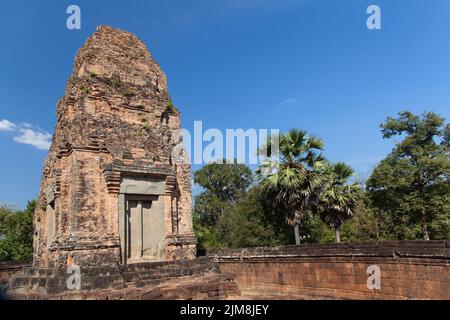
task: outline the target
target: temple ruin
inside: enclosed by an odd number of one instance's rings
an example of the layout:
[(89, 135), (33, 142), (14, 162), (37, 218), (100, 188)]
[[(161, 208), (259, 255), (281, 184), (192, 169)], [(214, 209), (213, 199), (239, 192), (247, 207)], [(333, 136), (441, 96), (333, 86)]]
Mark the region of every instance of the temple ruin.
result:
[[(73, 73), (57, 109), (57, 125), (44, 171), (38, 207), (35, 214), (34, 265), (26, 263), (0, 263), (0, 300), (4, 291), (6, 298), (38, 300), (46, 299), (61, 300), (93, 299), (112, 300), (198, 300), (245, 299), (450, 299), (450, 241), (402, 241), (290, 246), (266, 248), (225, 249), (208, 252), (208, 256), (196, 258), (196, 240), (193, 232), (190, 172), (180, 140), (180, 113), (171, 102), (165, 76), (142, 42), (132, 34), (108, 27), (100, 27), (78, 53)], [(372, 275), (368, 270), (374, 266), (379, 267), (379, 287), (369, 286)], [(72, 272), (79, 272), (79, 286), (71, 286)], [(172, 307), (166, 316), (179, 311)]]
[(109, 27), (101, 26), (88, 40), (78, 53), (75, 61), (74, 70), (68, 82), (64, 96), (57, 105), (57, 123), (48, 157), (45, 163), (38, 208), (35, 217), (34, 254), (34, 267), (56, 268), (71, 265), (90, 266), (121, 265), (145, 262), (193, 259), (196, 255), (196, 240), (193, 232), (190, 167), (186, 162), (175, 161), (173, 154), (179, 142), (175, 137), (180, 129), (180, 113), (172, 103), (168, 89), (166, 77), (147, 49), (144, 43), (132, 34)]

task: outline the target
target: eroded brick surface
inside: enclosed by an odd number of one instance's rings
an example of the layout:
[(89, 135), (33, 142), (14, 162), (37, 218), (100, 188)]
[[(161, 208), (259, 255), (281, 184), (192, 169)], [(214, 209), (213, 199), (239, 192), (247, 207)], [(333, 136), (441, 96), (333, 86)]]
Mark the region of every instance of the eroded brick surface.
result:
[(62, 300), (94, 299), (99, 300), (167, 300), (181, 299), (212, 300), (225, 299), (229, 296), (238, 296), (240, 292), (234, 280), (234, 274), (221, 273), (211, 259), (205, 257), (191, 260), (183, 260), (168, 262), (146, 263), (112, 267), (95, 267), (89, 266), (81, 268), (80, 282), (81, 286), (80, 290), (68, 288), (67, 283), (70, 276), (65, 269), (60, 268), (52, 269), (44, 269), (29, 267), (23, 269), (15, 274), (5, 289), (10, 299), (23, 300), (39, 300), (43, 299)]
[[(219, 263), (221, 271), (235, 274), (237, 283), (244, 297), (248, 299), (256, 298), (285, 299), (450, 299), (450, 243), (445, 241), (413, 241), (407, 242), (396, 241), (390, 242), (330, 245), (312, 245), (218, 251), (209, 253)], [(381, 289), (369, 289), (367, 285), (367, 268), (373, 264), (381, 269)]]
[(195, 238), (192, 227), (192, 209), (189, 165), (176, 163), (173, 158), (174, 149), (178, 142), (174, 135), (180, 128), (180, 113), (171, 103), (166, 77), (147, 49), (143, 42), (130, 33), (107, 27), (99, 27), (80, 50), (75, 60), (74, 70), (67, 84), (66, 90), (57, 107), (57, 123), (51, 147), (45, 165), (39, 200), (40, 204), (35, 217), (34, 266), (47, 268), (62, 267), (74, 264), (85, 266), (114, 265), (124, 263), (121, 251), (119, 203), (121, 182), (126, 177), (163, 181), (165, 188), (163, 194), (159, 195), (164, 206), (166, 260), (191, 259), (195, 257)]

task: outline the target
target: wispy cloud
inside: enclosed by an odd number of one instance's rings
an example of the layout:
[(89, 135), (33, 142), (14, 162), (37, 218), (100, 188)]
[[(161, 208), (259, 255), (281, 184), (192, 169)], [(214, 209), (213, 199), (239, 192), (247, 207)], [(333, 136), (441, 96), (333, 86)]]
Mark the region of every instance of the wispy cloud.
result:
[(298, 101), (294, 98), (289, 98), (287, 99), (286, 99), (279, 104), (283, 105), (294, 104)]
[(0, 131), (5, 132), (9, 131), (13, 131), (15, 129), (16, 125), (13, 123), (7, 120), (0, 120)]
[(0, 132), (6, 132), (13, 133), (13, 140), (18, 143), (30, 145), (40, 150), (48, 150), (50, 147), (52, 135), (46, 132), (39, 128), (28, 123), (16, 124), (8, 120), (4, 119), (0, 121)]
[(32, 129), (24, 129), (26, 128), (18, 130), (22, 133), (18, 136), (13, 138), (16, 142), (24, 144), (28, 144), (42, 150), (47, 150), (50, 148), (51, 140), (52, 136), (49, 133), (36, 131)]

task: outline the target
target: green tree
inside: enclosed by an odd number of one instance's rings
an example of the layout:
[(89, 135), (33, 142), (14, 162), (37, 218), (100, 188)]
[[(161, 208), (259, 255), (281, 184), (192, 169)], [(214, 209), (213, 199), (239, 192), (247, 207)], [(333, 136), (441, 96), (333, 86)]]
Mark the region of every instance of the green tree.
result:
[(397, 118), (389, 118), (381, 126), (383, 137), (388, 138), (398, 136), (402, 138), (396, 145), (390, 154), (376, 168), (367, 183), (369, 195), (373, 206), (382, 213), (384, 221), (388, 224), (388, 233), (393, 237), (399, 239), (417, 239), (421, 237), (426, 240), (432, 239), (450, 238), (450, 193), (449, 174), (450, 170), (449, 149), (449, 124), (445, 125), (445, 119), (431, 112), (418, 116), (406, 111), (399, 113)]
[(198, 222), (208, 226), (213, 226), (217, 224), (218, 219), (227, 207), (234, 204), (242, 197), (253, 182), (253, 171), (243, 164), (237, 164), (236, 162), (233, 164), (222, 163), (224, 164), (212, 163), (207, 165), (194, 173), (194, 182), (202, 187), (204, 191), (195, 197), (195, 202), (194, 213)]
[(194, 173), (194, 182), (213, 194), (222, 201), (234, 203), (245, 193), (253, 181), (253, 174), (250, 168), (243, 164), (231, 163), (225, 163), (225, 159), (223, 164), (213, 163), (207, 165)]
[(194, 182), (202, 187), (204, 191), (195, 196), (194, 211), (193, 215), (194, 225), (194, 230), (196, 234), (198, 243), (198, 251), (202, 252), (210, 248), (215, 248), (221, 245), (216, 238), (216, 228), (220, 218), (230, 207), (234, 205), (245, 195), (247, 190), (253, 182), (253, 174), (249, 167), (242, 164), (226, 164), (210, 163), (194, 173)]
[(285, 230), (286, 224), (277, 215), (272, 215), (264, 209), (261, 197), (262, 195), (258, 187), (254, 187), (242, 198), (234, 205), (229, 207), (219, 219), (216, 229), (216, 237), (221, 246), (232, 248), (264, 246), (275, 246), (289, 243), (285, 236), (286, 234)]
[(362, 197), (361, 204), (358, 209), (358, 213), (342, 226), (342, 230), (341, 234), (343, 242), (352, 242), (375, 241), (389, 240), (391, 239), (388, 234), (386, 228), (386, 224), (374, 208), (371, 207), (370, 202), (367, 197), (363, 192)]
[(5, 239), (0, 240), (0, 261), (22, 261), (31, 259), (33, 252), (33, 218), (36, 205), (36, 201), (29, 201), (26, 208), (24, 211), (16, 211), (6, 208), (0, 208), (0, 235), (1, 233)]
[(339, 163), (335, 164), (327, 164), (324, 168), (323, 173), (325, 181), (326, 181), (324, 189), (320, 194), (318, 203), (315, 205), (314, 209), (324, 223), (333, 229), (335, 233), (335, 239), (337, 243), (341, 243), (340, 231), (342, 226), (347, 220), (351, 219), (356, 212), (360, 204), (361, 188), (357, 183), (349, 184), (349, 179), (354, 175), (354, 171), (344, 163)]
[(315, 214), (313, 214), (311, 210), (307, 210), (300, 226), (300, 234), (301, 238), (304, 243), (313, 244), (323, 244), (332, 243), (336, 240), (333, 232), (326, 224), (322, 222), (319, 216)]
[(231, 204), (229, 201), (225, 201), (220, 198), (214, 193), (208, 190), (206, 190), (195, 196), (194, 213), (194, 220), (202, 225), (211, 227), (216, 225), (220, 217)]
[[(275, 163), (268, 163), (262, 166), (257, 170), (261, 180), (261, 188), (269, 207), (272, 207), (274, 211), (283, 213), (287, 223), (294, 227), (294, 231), (296, 244), (300, 244), (300, 224), (304, 216), (306, 210), (317, 198), (320, 193), (323, 186), (323, 180), (317, 169), (321, 167), (323, 163), (323, 159), (319, 151), (323, 149), (323, 143), (321, 139), (310, 136), (304, 131), (294, 129), (279, 137), (279, 150), (270, 150), (269, 156), (275, 153), (279, 153), (279, 161)], [(275, 172), (271, 172), (269, 168), (275, 168)]]

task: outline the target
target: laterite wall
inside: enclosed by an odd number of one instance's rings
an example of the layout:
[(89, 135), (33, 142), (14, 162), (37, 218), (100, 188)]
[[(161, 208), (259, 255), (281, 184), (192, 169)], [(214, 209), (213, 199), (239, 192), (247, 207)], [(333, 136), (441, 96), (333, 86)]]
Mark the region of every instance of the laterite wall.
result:
[[(222, 272), (232, 272), (243, 296), (255, 298), (308, 299), (450, 299), (450, 241), (437, 241), (421, 242), (390, 242), (347, 244), (290, 246), (271, 248), (258, 248), (218, 251), (209, 253), (219, 264)], [(381, 271), (381, 289), (369, 289), (367, 285), (368, 276), (366, 272), (370, 265), (377, 265)]]

